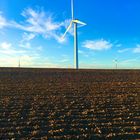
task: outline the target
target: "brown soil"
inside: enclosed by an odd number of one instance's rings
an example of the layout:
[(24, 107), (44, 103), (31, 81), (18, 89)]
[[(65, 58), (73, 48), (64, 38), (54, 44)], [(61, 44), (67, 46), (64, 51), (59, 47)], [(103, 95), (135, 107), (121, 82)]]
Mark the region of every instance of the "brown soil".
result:
[(10, 68), (0, 68), (0, 139), (40, 139), (44, 140), (51, 139), (115, 139), (117, 140), (122, 139), (140, 139), (140, 70), (88, 70), (56, 69), (32, 69)]

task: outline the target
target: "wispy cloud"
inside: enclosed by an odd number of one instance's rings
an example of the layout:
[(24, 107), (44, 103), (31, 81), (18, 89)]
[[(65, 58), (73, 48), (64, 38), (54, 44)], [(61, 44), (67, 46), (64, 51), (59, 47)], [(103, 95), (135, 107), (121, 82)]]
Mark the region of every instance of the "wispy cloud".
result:
[(15, 27), (28, 32), (32, 33), (32, 37), (34, 33), (39, 34), (43, 36), (44, 38), (49, 39), (54, 39), (60, 43), (62, 43), (66, 41), (66, 40), (61, 38), (62, 35), (61, 30), (62, 28), (66, 28), (64, 23), (67, 21), (57, 22), (56, 22), (52, 15), (53, 14), (47, 14), (45, 11), (41, 10), (36, 10), (30, 8), (26, 9), (22, 12), (22, 16), (24, 16), (25, 20), (23, 23), (24, 24), (14, 23)]
[(82, 44), (83, 47), (93, 50), (102, 51), (103, 50), (108, 50), (109, 49), (114, 45), (108, 41), (104, 40), (105, 39), (101, 39), (99, 40), (87, 40), (84, 42)]
[(24, 66), (31, 66), (35, 65), (35, 61), (36, 63), (39, 58), (40, 61), (40, 52), (42, 48), (40, 47), (42, 46), (36, 47), (33, 49), (24, 50), (26, 49), (24, 48), (18, 48), (11, 44), (12, 43), (7, 42), (3, 42), (1, 43), (0, 44), (0, 66), (2, 66), (17, 67), (18, 65), (19, 59), (21, 59), (21, 65)]
[(63, 54), (61, 57), (60, 61), (59, 59), (57, 63), (69, 63), (70, 61), (70, 59), (68, 55)]
[(138, 44), (133, 50), (134, 53), (140, 53), (140, 45)]
[(122, 46), (122, 44), (116, 44), (115, 47), (119, 47), (118, 48)]
[(20, 42), (19, 41), (19, 46), (26, 49), (31, 49), (31, 45), (30, 41), (34, 39), (36, 36), (36, 34), (32, 33), (28, 33), (24, 32), (22, 36), (22, 38)]
[(0, 48), (3, 49), (7, 50), (11, 48), (12, 44), (11, 43), (3, 42), (2, 44), (1, 42)]
[(38, 50), (36, 51), (42, 51), (43, 49), (43, 47), (42, 46), (38, 46), (36, 49)]
[(12, 47), (12, 44), (7, 42), (4, 42), (0, 44), (0, 53), (3, 54), (10, 54), (8, 55), (21, 54), (26, 52), (23, 50), (16, 50), (16, 49)]
[(126, 49), (122, 49), (118, 50), (118, 53), (122, 53), (126, 52), (130, 50), (130, 48), (124, 48)]
[(81, 50), (78, 50), (78, 53), (86, 57), (87, 57), (89, 56), (90, 55), (85, 52)]
[[(0, 44), (0, 56), (3, 55), (5, 56), (8, 55), (12, 57), (13, 56), (18, 56), (29, 55), (34, 57), (38, 57), (40, 54), (41, 49), (42, 51), (42, 47), (40, 46), (36, 46), (33, 48), (30, 43), (29, 46), (27, 44), (27, 46), (22, 48), (18, 47), (16, 47), (10, 43), (8, 42), (3, 42), (1, 43)], [(26, 49), (28, 48), (26, 47), (30, 47), (30, 49)]]
[(35, 38), (36, 34), (30, 33), (28, 33), (24, 32), (22, 37), (22, 41), (29, 41)]
[(45, 38), (48, 39), (55, 39), (57, 42), (62, 43), (66, 42), (67, 38), (62, 38), (62, 33), (63, 35), (62, 29), (66, 30), (65, 29), (67, 28), (67, 24), (69, 20), (67, 19), (64, 21), (59, 22), (55, 21), (55, 18), (50, 13), (46, 13), (45, 11), (40, 8), (41, 9), (37, 9), (27, 8), (21, 14), (24, 18), (24, 20), (19, 22), (15, 21), (7, 21), (6, 18), (3, 17), (1, 13), (0, 14), (0, 28), (7, 26), (21, 30), (25, 31), (28, 33), (24, 33), (23, 38), (24, 42), (25, 40), (27, 41), (32, 40), (36, 35), (40, 35)]
[(7, 22), (5, 18), (3, 16), (1, 11), (0, 13), (0, 29), (6, 26), (7, 26)]
[(138, 58), (135, 58), (131, 59), (127, 59), (120, 62), (120, 64), (125, 64), (135, 62), (139, 59)]
[(17, 67), (19, 64), (19, 59), (20, 61), (21, 68), (22, 67), (27, 67), (31, 66), (32, 67), (35, 63), (37, 59), (37, 57), (33, 56), (31, 58), (31, 56), (27, 54), (24, 54), (20, 56), (15, 55), (12, 57), (9, 55), (4, 56), (6, 57), (0, 57), (0, 66), (5, 67), (3, 66), (13, 67)]
[(26, 20), (25, 23), (26, 24), (22, 26), (23, 28), (24, 29), (28, 31), (40, 33), (45, 33), (47, 30), (47, 32), (52, 31), (54, 31), (60, 28), (61, 24), (61, 23), (54, 22), (52, 17), (51, 15), (47, 15), (43, 10), (34, 10), (30, 8), (27, 9), (26, 9), (22, 12), (22, 16), (24, 16)]
[(26, 43), (20, 43), (19, 46), (23, 48), (30, 49), (31, 49), (31, 44), (28, 42), (24, 42)]

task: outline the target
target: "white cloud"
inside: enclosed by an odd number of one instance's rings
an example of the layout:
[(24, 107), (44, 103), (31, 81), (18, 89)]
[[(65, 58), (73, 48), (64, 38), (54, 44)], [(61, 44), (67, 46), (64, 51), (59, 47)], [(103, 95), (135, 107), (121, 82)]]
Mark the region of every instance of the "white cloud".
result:
[(137, 59), (127, 59), (120, 62), (122, 64), (131, 63), (137, 61)]
[(69, 59), (63, 59), (59, 61), (60, 63), (69, 62)]
[(90, 55), (85, 52), (81, 50), (78, 50), (78, 53), (86, 57), (87, 57), (89, 56)]
[(13, 47), (13, 45), (11, 43), (7, 42), (4, 42), (0, 43), (0, 66), (2, 66), (17, 67), (18, 65), (19, 59), (21, 59), (21, 62), (22, 66), (32, 66), (34, 65), (36, 61), (39, 57), (40, 54), (37, 52), (39, 51), (38, 48), (30, 49), (28, 49), (28, 51), (24, 49)]
[(116, 44), (115, 46), (119, 48), (120, 46), (121, 48), (122, 44)]
[(82, 46), (89, 49), (94, 50), (100, 51), (105, 50), (111, 49), (110, 48), (114, 45), (109, 42), (103, 39), (99, 39), (101, 40), (88, 40), (82, 43)]
[(36, 35), (32, 33), (26, 33), (24, 32), (22, 36), (22, 40), (19, 42), (19, 46), (23, 48), (30, 49), (31, 49), (31, 45), (30, 41), (34, 39)]
[(20, 66), (22, 67), (33, 66), (33, 64), (36, 60), (36, 59), (33, 55), (33, 57), (28, 56), (30, 55), (24, 54), (20, 56), (15, 55), (11, 57), (10, 55), (5, 55), (5, 57), (0, 57), (0, 66), (5, 67), (3, 66), (14, 67), (18, 67), (19, 65), (19, 58), (20, 60)]
[(21, 24), (14, 22), (13, 23), (14, 26), (19, 29), (32, 33), (32, 37), (31, 35), (29, 38), (35, 37), (33, 35), (34, 34), (36, 33), (42, 35), (43, 37), (48, 39), (52, 38), (56, 40), (60, 43), (62, 43), (66, 41), (66, 40), (61, 38), (61, 35), (60, 30), (63, 28), (65, 28), (64, 22), (55, 22), (51, 14), (48, 14), (46, 13), (42, 10), (34, 10), (30, 8), (27, 9), (26, 9), (22, 12), (22, 16), (24, 16), (25, 20), (22, 24)]
[(7, 54), (11, 55), (16, 54), (23, 53), (26, 51), (21, 50), (17, 50), (13, 48), (12, 49), (12, 44), (7, 42), (4, 42), (0, 44), (0, 53), (3, 54)]
[(2, 49), (6, 49), (7, 50), (11, 48), (12, 44), (11, 43), (3, 42), (2, 44), (1, 42), (0, 48)]
[(32, 66), (33, 62), (36, 58), (36, 57), (28, 55), (25, 54), (25, 55), (20, 56), (20, 65), (23, 66)]
[(126, 52), (130, 50), (130, 48), (124, 48), (126, 49), (122, 49), (118, 50), (118, 53), (122, 53)]
[(0, 57), (0, 66), (3, 67), (8, 66), (9, 67), (13, 67), (18, 65), (18, 60), (17, 62), (18, 59), (12, 57), (6, 56), (4, 57)]
[(133, 52), (136, 53), (140, 53), (140, 47), (139, 43), (136, 47), (136, 48), (133, 49)]
[(28, 49), (31, 49), (31, 44), (28, 42), (23, 43), (19, 44), (20, 47)]
[(57, 67), (61, 68), (65, 68), (70, 66), (69, 65), (66, 61), (66, 63), (64, 62), (57, 62), (54, 58), (50, 57), (45, 58), (41, 59), (41, 58), (33, 62), (32, 65), (33, 67), (37, 67), (50, 68), (59, 68)]
[(42, 46), (38, 46), (36, 49), (39, 51), (42, 51), (43, 49), (43, 47)]
[(25, 25), (26, 24), (24, 27), (25, 30), (33, 32), (41, 33), (45, 33), (47, 30), (47, 32), (50, 31), (54, 31), (60, 28), (61, 24), (53, 21), (53, 17), (52, 19), (51, 15), (47, 15), (43, 10), (36, 10), (36, 11), (30, 8), (26, 9), (25, 9), (22, 14), (26, 19)]
[(23, 40), (25, 41), (29, 41), (35, 38), (36, 35), (40, 35), (45, 38), (48, 39), (55, 39), (57, 42), (62, 43), (66, 42), (67, 40), (67, 38), (62, 39), (62, 33), (63, 35), (62, 29), (66, 30), (69, 20), (66, 19), (65, 21), (58, 22), (53, 18), (52, 14), (48, 13), (41, 9), (35, 10), (31, 8), (28, 8), (23, 11), (21, 15), (26, 19), (24, 20), (19, 22), (7, 20), (0, 14), (0, 28), (3, 28), (4, 26), (8, 26), (12, 28), (14, 28), (28, 32), (23, 34)]
[(32, 33), (25, 33), (24, 31), (23, 35), (22, 39), (23, 37), (22, 41), (29, 41), (35, 38), (36, 35)]
[(16, 49), (12, 47), (12, 44), (7, 42), (4, 42), (0, 44), (0, 54), (6, 54), (8, 55), (21, 54), (26, 52), (23, 50), (16, 50)]
[[(38, 51), (42, 49), (40, 45), (40, 48), (36, 47), (34, 49), (30, 49), (32, 48), (30, 43), (26, 43), (25, 46), (21, 46), (22, 48), (13, 47), (13, 45), (11, 43), (7, 42), (4, 42), (0, 43), (0, 55), (6, 55), (4, 56), (8, 55), (12, 56), (19, 55), (32, 54), (30, 55), (35, 56), (39, 55)], [(29, 50), (26, 50), (27, 49)]]
[(0, 11), (0, 29), (6, 26), (7, 26), (7, 21), (6, 20), (2, 15)]
[(70, 60), (68, 55), (64, 54), (60, 57), (63, 57), (59, 60), (58, 61), (57, 63), (63, 63), (71, 61)]

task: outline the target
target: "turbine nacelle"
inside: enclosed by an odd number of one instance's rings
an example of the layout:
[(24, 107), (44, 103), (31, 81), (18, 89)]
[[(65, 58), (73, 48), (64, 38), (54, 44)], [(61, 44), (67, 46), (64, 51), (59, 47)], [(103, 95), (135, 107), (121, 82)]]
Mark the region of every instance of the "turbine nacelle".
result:
[(87, 25), (87, 24), (77, 19), (71, 21), (74, 23), (80, 24), (84, 26)]
[(80, 24), (82, 26), (88, 25), (87, 24), (77, 19), (74, 20), (71, 20), (71, 21), (68, 27), (62, 37), (63, 39), (65, 37), (67, 33), (71, 28), (73, 23), (76, 24)]

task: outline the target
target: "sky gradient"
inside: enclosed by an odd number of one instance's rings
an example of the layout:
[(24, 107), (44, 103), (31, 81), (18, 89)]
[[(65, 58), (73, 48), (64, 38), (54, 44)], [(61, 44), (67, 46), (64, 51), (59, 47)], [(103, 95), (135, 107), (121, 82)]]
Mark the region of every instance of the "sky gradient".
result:
[[(69, 24), (71, 19), (71, 4), (70, 0), (12, 0), (12, 4), (10, 0), (0, 0), (0, 67), (17, 67), (20, 59), (21, 67), (25, 67), (64, 68), (74, 68), (73, 59), (73, 27), (69, 32), (63, 40), (61, 37), (65, 31)], [(116, 0), (74, 0), (74, 17), (88, 24), (83, 27), (78, 28), (79, 57), (79, 68), (115, 68), (116, 59), (118, 63), (118, 68), (140, 68), (140, 1), (138, 0)]]

